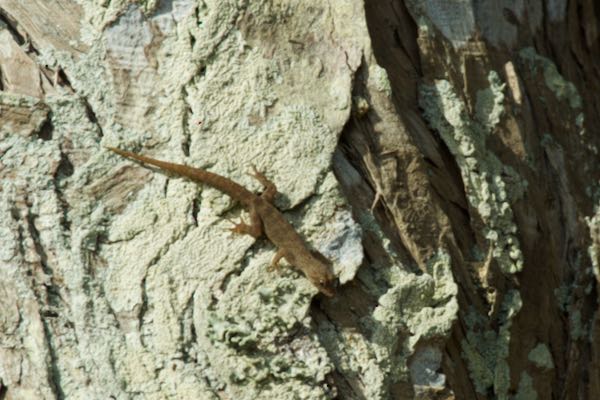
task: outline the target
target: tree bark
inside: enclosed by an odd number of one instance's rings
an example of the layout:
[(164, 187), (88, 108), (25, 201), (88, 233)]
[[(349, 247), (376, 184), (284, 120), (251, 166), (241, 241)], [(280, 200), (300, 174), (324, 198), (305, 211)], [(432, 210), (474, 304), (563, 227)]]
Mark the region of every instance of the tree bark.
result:
[[(380, 1), (143, 1), (0, 0), (0, 399), (335, 399), (600, 399), (600, 328), (597, 293), (600, 276), (600, 193), (599, 6), (591, 0), (541, 2), (432, 0)], [(324, 297), (293, 267), (270, 272), (267, 267), (276, 250), (268, 241), (230, 235), (228, 220), (247, 215), (240, 205), (218, 191), (125, 160), (106, 150), (106, 145), (207, 169), (258, 191), (260, 186), (247, 174), (254, 163), (280, 190), (275, 203), (308, 242), (332, 261), (340, 284), (335, 298)]]

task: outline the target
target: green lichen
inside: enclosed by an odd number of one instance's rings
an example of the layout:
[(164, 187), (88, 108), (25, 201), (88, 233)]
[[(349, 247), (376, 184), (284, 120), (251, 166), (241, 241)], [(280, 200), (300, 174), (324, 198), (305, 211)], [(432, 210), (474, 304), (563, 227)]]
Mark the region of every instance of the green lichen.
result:
[[(441, 335), (449, 331), (458, 309), (455, 297), (457, 293), (457, 287), (453, 280), (450, 267), (450, 258), (445, 252), (439, 251), (428, 263), (428, 274), (419, 276), (406, 273), (395, 274), (390, 281), (393, 285), (384, 295), (379, 298), (379, 306), (374, 310), (373, 317), (381, 328), (375, 331), (374, 337), (376, 341), (381, 343), (398, 340), (389, 333), (397, 331), (403, 326), (407, 326), (410, 332), (415, 333), (409, 340), (409, 345), (413, 346), (418, 340)], [(433, 304), (444, 305), (443, 307), (433, 307)]]
[(488, 134), (499, 122), (504, 110), (503, 104), (505, 97), (503, 91), (506, 85), (506, 84), (502, 82), (496, 71), (492, 71), (489, 73), (488, 80), (490, 85), (489, 87), (478, 91), (476, 97), (476, 118), (477, 120)]
[(139, 4), (146, 15), (150, 15), (155, 12), (158, 8), (160, 4), (159, 0), (137, 0), (138, 5)]
[(329, 328), (322, 328), (319, 334), (325, 346), (332, 349), (331, 353), (337, 369), (347, 376), (360, 376), (365, 399), (390, 399), (389, 388), (396, 384), (410, 384), (413, 373), (418, 373), (422, 380), (421, 385), (438, 385), (445, 377), (435, 372), (441, 366), (428, 358), (426, 365), (429, 374), (419, 373), (425, 369), (423, 360), (419, 365), (408, 367), (409, 360), (414, 360), (418, 342), (446, 338), (450, 333), (452, 323), (456, 320), (458, 311), (457, 288), (452, 275), (449, 255), (441, 249), (427, 262), (427, 273), (419, 275), (409, 272), (409, 268), (401, 263), (400, 258), (371, 214), (366, 212), (359, 215), (361, 227), (380, 242), (389, 258), (383, 267), (367, 271), (363, 269), (359, 271), (360, 280), (369, 292), (378, 297), (378, 303), (372, 314), (363, 318), (360, 322), (361, 330), (370, 333), (366, 335), (350, 330), (337, 330), (333, 325)]
[(559, 100), (568, 102), (569, 106), (573, 109), (581, 108), (582, 104), (581, 98), (575, 85), (564, 78), (559, 72), (555, 64), (549, 59), (539, 55), (536, 52), (534, 48), (528, 47), (521, 50), (519, 54), (522, 59), (529, 63), (530, 68), (535, 72), (539, 66), (542, 70), (545, 84), (556, 96)]
[(570, 333), (572, 340), (579, 340), (585, 338), (589, 332), (589, 326), (583, 322), (580, 310), (576, 310), (569, 314), (569, 319)]
[[(372, 349), (375, 353), (379, 372), (377, 375), (380, 382), (399, 382), (407, 379), (406, 361), (413, 354), (416, 344), (420, 341), (448, 335), (458, 312), (458, 304), (456, 298), (458, 290), (452, 274), (450, 256), (440, 248), (426, 264), (427, 273), (422, 275), (411, 274), (398, 260), (398, 256), (389, 241), (378, 226), (371, 213), (363, 213), (360, 217), (361, 227), (378, 237), (394, 264), (390, 267), (379, 269), (377, 280), (386, 282), (389, 287), (386, 292), (379, 296), (378, 305), (369, 319), (363, 323), (372, 330)], [(379, 396), (372, 392), (368, 398), (387, 398), (385, 393)], [(379, 293), (376, 287), (373, 283), (374, 293)], [(397, 332), (406, 332), (405, 338)]]
[[(255, 282), (257, 289), (246, 292), (242, 286), (231, 288), (214, 310), (206, 310), (199, 328), (199, 342), (204, 351), (212, 354), (211, 359), (219, 361), (219, 365), (212, 365), (215, 380), (226, 386), (231, 395), (258, 398), (273, 398), (290, 395), (292, 398), (317, 399), (331, 398), (324, 377), (334, 369), (325, 350), (320, 346), (316, 334), (312, 333), (306, 316), (309, 296), (296, 288), (292, 281), (288, 285), (285, 280), (277, 282)], [(245, 300), (242, 304), (234, 297), (241, 295), (240, 290), (244, 291)], [(259, 263), (254, 263), (248, 268), (255, 271)], [(260, 279), (260, 275), (253, 272), (254, 279)], [(300, 336), (293, 332), (303, 332)]]
[(591, 218), (586, 218), (586, 221), (590, 230), (592, 238), (592, 243), (588, 249), (588, 254), (591, 260), (592, 266), (592, 270), (596, 278), (596, 279), (600, 280), (600, 202), (596, 207), (596, 214)]
[[(392, 272), (386, 277), (391, 286), (386, 293), (379, 297), (378, 304), (373, 313), (371, 326), (375, 327), (372, 333), (373, 347), (379, 367), (388, 383), (400, 382), (407, 379), (406, 360), (414, 352), (417, 342), (438, 337), (447, 337), (458, 312), (458, 304), (456, 299), (457, 287), (452, 277), (449, 255), (440, 249), (427, 264), (428, 274), (420, 275), (405, 272), (396, 267), (392, 267)], [(407, 335), (398, 335), (404, 331)], [(385, 397), (372, 397), (367, 398), (387, 398)]]
[(43, 103), (40, 99), (33, 97), (21, 94), (13, 93), (4, 91), (0, 91), (0, 104), (7, 106), (12, 106), (25, 108), (29, 109), (33, 109), (41, 103)]
[(392, 97), (392, 90), (388, 75), (386, 70), (373, 62), (369, 67), (369, 80), (374, 86), (377, 90), (383, 93), (388, 97)]
[(538, 396), (533, 385), (533, 380), (530, 375), (525, 372), (522, 372), (521, 377), (517, 391), (516, 396), (515, 394), (514, 400), (537, 400)]
[[(587, 133), (585, 126), (585, 117), (582, 111), (582, 99), (576, 86), (571, 82), (567, 80), (559, 73), (557, 68), (553, 61), (545, 57), (538, 55), (533, 48), (529, 47), (519, 52), (521, 58), (530, 68), (534, 74), (541, 68), (544, 79), (546, 85), (559, 101), (563, 101), (567, 102), (573, 111), (567, 119), (568, 123), (566, 127), (568, 131), (575, 130), (570, 125), (576, 126), (576, 133), (583, 138)], [(593, 140), (582, 140), (582, 146), (588, 151), (594, 155), (598, 155), (599, 151)], [(583, 164), (582, 167), (586, 173), (591, 167)]]
[(584, 120), (584, 115), (582, 112), (576, 115), (575, 122), (578, 128), (583, 128)]
[(512, 209), (510, 204), (522, 197), (528, 184), (511, 168), (503, 165), (495, 155), (488, 151), (486, 144), (486, 136), (490, 134), (499, 121), (502, 113), (503, 87), (496, 73), (492, 71), (489, 76), (490, 88), (479, 92), (476, 108), (475, 119), (470, 118), (464, 103), (456, 93), (450, 82), (441, 79), (430, 86), (424, 84), (420, 89), (420, 103), (431, 126), (436, 129), (454, 156), (460, 168), (469, 203), (477, 212), (484, 223), (483, 236), (488, 240), (489, 250), (503, 272), (509, 274), (522, 270), (523, 260)]
[(571, 290), (569, 286), (562, 284), (554, 290), (554, 295), (556, 299), (557, 304), (560, 310), (564, 312), (567, 308), (571, 294)]
[(521, 297), (517, 291), (510, 291), (506, 295), (501, 307), (498, 332), (493, 330), (488, 326), (488, 319), (472, 310), (466, 316), (467, 331), (466, 338), (461, 343), (463, 356), (466, 360), (472, 381), (478, 393), (486, 395), (491, 389), (499, 399), (507, 399), (510, 385), (510, 379), (509, 366), (506, 360), (509, 354), (510, 336), (510, 330), (514, 316), (518, 313), (522, 305)]
[(540, 368), (549, 370), (554, 368), (553, 358), (546, 344), (540, 342), (537, 346), (532, 349), (528, 355), (528, 359), (535, 365)]

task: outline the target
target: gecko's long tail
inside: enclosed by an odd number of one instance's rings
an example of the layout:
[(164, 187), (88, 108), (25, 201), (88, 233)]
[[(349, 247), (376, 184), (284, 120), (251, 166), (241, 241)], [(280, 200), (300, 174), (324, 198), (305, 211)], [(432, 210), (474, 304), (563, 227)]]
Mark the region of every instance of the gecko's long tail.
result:
[(208, 185), (227, 194), (235, 200), (248, 205), (255, 195), (237, 183), (229, 179), (202, 169), (155, 159), (131, 152), (112, 147), (105, 147), (108, 149), (126, 158), (138, 161), (142, 163), (152, 165), (164, 170), (187, 178), (196, 182)]

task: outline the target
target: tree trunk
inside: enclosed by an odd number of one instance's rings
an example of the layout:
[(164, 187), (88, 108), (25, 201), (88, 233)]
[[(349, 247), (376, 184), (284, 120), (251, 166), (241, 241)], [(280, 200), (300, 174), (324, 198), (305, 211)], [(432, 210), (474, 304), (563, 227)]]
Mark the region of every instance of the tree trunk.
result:
[[(599, 6), (591, 0), (541, 2), (430, 0), (382, 1), (150, 1), (0, 0), (0, 282), (0, 399), (426, 399), (600, 399), (600, 328), (597, 293), (600, 276), (600, 107)], [(279, 187), (275, 204), (309, 244), (330, 259), (340, 284), (334, 297), (323, 296), (300, 271), (286, 265), (273, 272), (267, 267), (277, 250), (269, 241), (231, 234), (228, 219), (249, 218), (241, 203), (212, 188), (128, 161), (107, 150), (107, 145), (210, 170), (258, 193), (260, 184), (247, 174), (253, 164)]]

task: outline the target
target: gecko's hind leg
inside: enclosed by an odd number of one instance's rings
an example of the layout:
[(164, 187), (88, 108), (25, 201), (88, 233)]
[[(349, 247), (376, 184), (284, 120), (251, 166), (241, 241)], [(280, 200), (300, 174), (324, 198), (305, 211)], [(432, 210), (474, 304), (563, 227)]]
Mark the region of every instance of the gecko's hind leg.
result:
[(262, 235), (263, 231), (262, 222), (258, 214), (254, 208), (251, 208), (250, 211), (251, 224), (246, 224), (244, 220), (240, 216), (240, 221), (241, 222), (237, 223), (229, 219), (228, 221), (235, 225), (231, 228), (229, 230), (235, 233), (240, 234), (247, 234), (257, 239)]
[(258, 171), (254, 165), (252, 165), (253, 173), (248, 175), (253, 177), (261, 183), (265, 189), (263, 193), (261, 194), (261, 198), (265, 200), (270, 203), (274, 203), (273, 202), (277, 193), (277, 189), (275, 184), (270, 180), (262, 173)]

